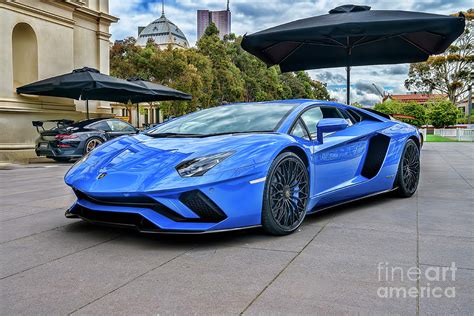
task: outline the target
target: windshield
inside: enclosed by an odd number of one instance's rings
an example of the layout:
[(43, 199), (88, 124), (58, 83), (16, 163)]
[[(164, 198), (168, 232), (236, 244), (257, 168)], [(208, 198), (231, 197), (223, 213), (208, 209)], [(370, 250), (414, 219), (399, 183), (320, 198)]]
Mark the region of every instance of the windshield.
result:
[(234, 133), (259, 132), (273, 132), (279, 123), (294, 106), (294, 104), (276, 103), (247, 103), (245, 104), (240, 104), (220, 106), (199, 111), (190, 114), (165, 123), (148, 132), (150, 136), (161, 134), (183, 134), (193, 136)]

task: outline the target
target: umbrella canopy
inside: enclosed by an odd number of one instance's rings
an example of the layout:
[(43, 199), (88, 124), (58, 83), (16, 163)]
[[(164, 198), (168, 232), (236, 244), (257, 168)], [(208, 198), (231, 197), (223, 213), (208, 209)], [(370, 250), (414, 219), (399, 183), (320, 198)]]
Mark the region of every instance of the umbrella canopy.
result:
[(87, 116), (89, 119), (88, 100), (98, 100), (120, 102), (126, 102), (139, 96), (156, 96), (153, 92), (142, 86), (131, 82), (106, 75), (93, 68), (84, 67), (84, 68), (74, 70), (70, 73), (57, 76), (42, 80), (17, 88), (17, 93), (25, 94), (60, 97), (69, 98), (79, 100), (86, 100)]
[(150, 82), (142, 79), (138, 77), (133, 77), (126, 80), (128, 81), (141, 86), (154, 93), (150, 96), (146, 95), (133, 97), (130, 101), (137, 104), (137, 127), (139, 127), (139, 103), (144, 102), (162, 101), (181, 100), (192, 100), (192, 95), (167, 87), (163, 85)]
[(242, 43), (242, 48), (256, 56), (270, 66), (278, 64), (283, 72), (303, 70), (346, 66), (348, 75), (347, 90), (347, 101), (349, 104), (350, 74), (350, 66), (405, 63), (425, 61), (430, 55), (444, 52), (455, 39), (463, 33), (465, 25), (464, 17), (458, 17), (406, 11), (372, 10), (368, 6), (344, 5), (331, 10), (328, 14), (295, 21), (255, 33), (244, 37)]
[(152, 96), (145, 95), (143, 96), (138, 96), (132, 100), (131, 98), (132, 103), (146, 102), (159, 101), (184, 100), (192, 100), (192, 95), (176, 90), (160, 84), (149, 82), (137, 77), (127, 79), (127, 81), (133, 83), (153, 92)]

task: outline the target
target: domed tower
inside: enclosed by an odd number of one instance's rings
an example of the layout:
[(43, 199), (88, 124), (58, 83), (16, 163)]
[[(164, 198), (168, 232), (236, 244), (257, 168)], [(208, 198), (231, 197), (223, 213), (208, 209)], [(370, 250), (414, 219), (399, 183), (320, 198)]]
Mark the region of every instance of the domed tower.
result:
[(162, 3), (162, 14), (160, 18), (154, 21), (147, 26), (138, 28), (138, 34), (137, 45), (144, 47), (147, 43), (149, 39), (153, 39), (160, 49), (166, 49), (170, 44), (172, 48), (189, 48), (189, 44), (187, 39), (183, 32), (172, 22), (165, 17), (164, 8), (164, 0)]

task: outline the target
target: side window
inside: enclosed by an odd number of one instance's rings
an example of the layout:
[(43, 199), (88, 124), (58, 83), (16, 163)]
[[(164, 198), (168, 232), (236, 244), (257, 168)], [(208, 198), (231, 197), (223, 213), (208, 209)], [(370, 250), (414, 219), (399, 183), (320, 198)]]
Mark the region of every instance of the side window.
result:
[(301, 115), (301, 119), (305, 124), (309, 132), (312, 139), (315, 139), (317, 134), (316, 129), (317, 131), (317, 123), (323, 118), (323, 114), (320, 107), (315, 107), (308, 110)]
[(90, 129), (92, 129), (104, 131), (109, 131), (111, 130), (108, 124), (107, 125), (107, 121), (101, 121), (94, 123), (90, 125), (89, 126)]
[(351, 126), (357, 123), (357, 121), (344, 110), (340, 110), (342, 109), (338, 110), (340, 111), (344, 118), (348, 123), (348, 126)]
[(322, 107), (323, 117), (326, 118), (342, 118), (346, 120), (348, 124), (348, 126), (351, 126), (356, 123), (354, 119), (349, 116), (347, 112), (345, 110), (336, 108), (337, 107)]
[(134, 131), (134, 128), (128, 124), (122, 121), (118, 120), (109, 120), (107, 122), (113, 132), (130, 132)]
[(301, 121), (301, 119), (298, 119), (298, 120), (294, 127), (293, 128), (292, 132), (289, 134), (308, 140), (310, 139), (308, 134)]
[(362, 116), (356, 111), (351, 109), (347, 109), (347, 112), (353, 117), (356, 122), (361, 122), (362, 120)]
[(321, 110), (323, 114), (323, 118), (344, 118), (342, 114), (340, 112), (336, 107), (321, 107)]

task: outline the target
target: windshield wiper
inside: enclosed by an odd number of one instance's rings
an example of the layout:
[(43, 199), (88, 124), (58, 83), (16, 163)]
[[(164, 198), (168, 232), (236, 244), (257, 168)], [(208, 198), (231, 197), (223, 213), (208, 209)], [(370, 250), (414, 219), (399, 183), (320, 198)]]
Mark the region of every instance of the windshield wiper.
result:
[(241, 131), (225, 132), (208, 134), (204, 134), (201, 136), (205, 137), (218, 136), (232, 134), (240, 134), (263, 133), (270, 133), (274, 131), (268, 130), (263, 130), (261, 131)]
[(237, 131), (225, 132), (206, 134), (174, 133), (169, 132), (167, 133), (146, 133), (145, 135), (156, 138), (202, 138), (207, 137), (218, 136), (234, 134), (260, 133), (269, 133), (274, 131), (264, 130), (266, 131)]
[(200, 134), (193, 134), (175, 133), (146, 133), (145, 135), (155, 138), (170, 138), (174, 137), (177, 138), (196, 137), (201, 137), (204, 135)]

